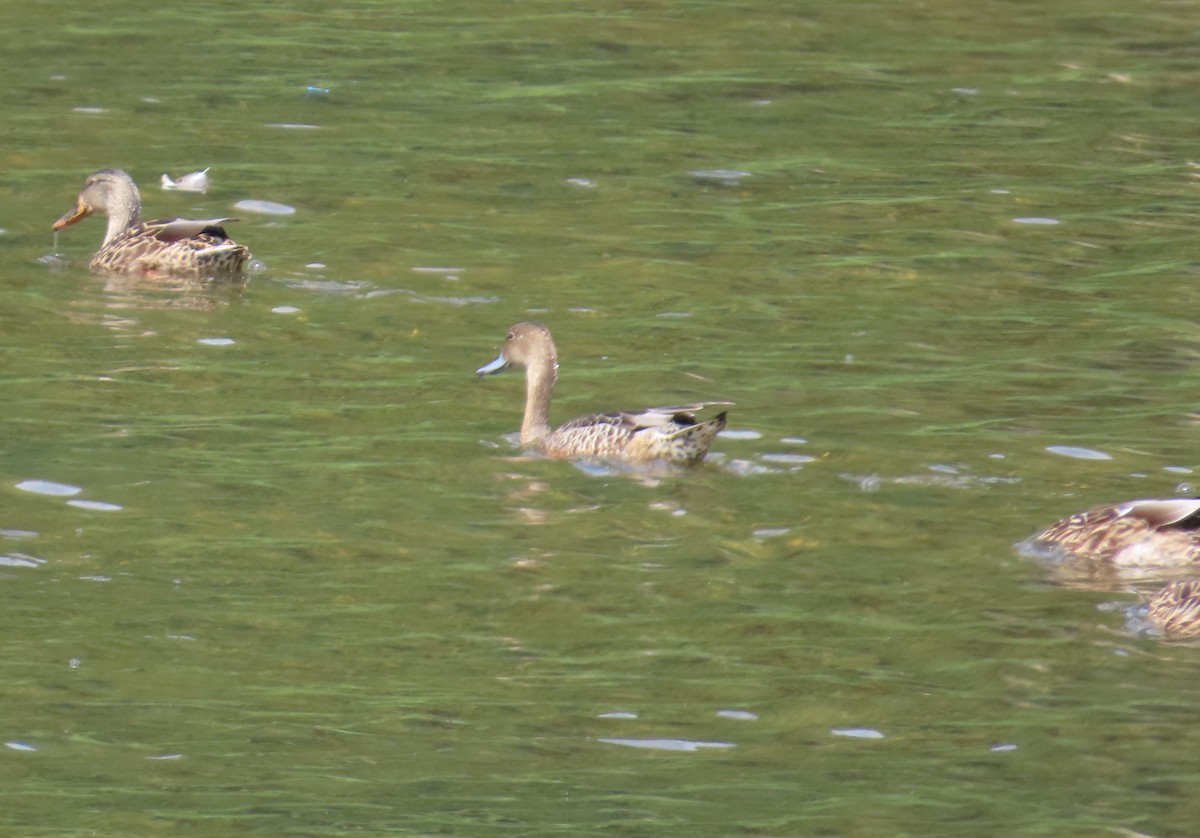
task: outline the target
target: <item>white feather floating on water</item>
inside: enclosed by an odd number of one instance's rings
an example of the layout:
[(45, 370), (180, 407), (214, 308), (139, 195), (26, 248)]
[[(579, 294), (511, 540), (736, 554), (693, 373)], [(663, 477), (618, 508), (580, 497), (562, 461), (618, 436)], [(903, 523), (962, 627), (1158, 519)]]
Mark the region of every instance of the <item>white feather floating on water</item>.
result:
[(173, 180), (164, 172), (161, 177), (161, 182), (163, 190), (173, 190), (206, 193), (209, 186), (209, 179), (207, 175), (209, 168), (193, 172), (180, 176), (177, 180)]

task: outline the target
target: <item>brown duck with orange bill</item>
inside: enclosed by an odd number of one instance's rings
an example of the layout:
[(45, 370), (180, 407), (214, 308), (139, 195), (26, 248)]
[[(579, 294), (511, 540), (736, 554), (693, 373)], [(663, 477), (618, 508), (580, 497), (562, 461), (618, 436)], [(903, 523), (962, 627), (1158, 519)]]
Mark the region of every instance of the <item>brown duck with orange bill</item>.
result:
[(53, 229), (57, 231), (97, 212), (107, 215), (108, 223), (105, 239), (89, 265), (96, 272), (145, 276), (169, 276), (189, 278), (216, 278), (237, 276), (242, 273), (250, 257), (249, 249), (228, 238), (222, 225), (228, 218), (200, 220), (172, 219), (142, 221), (140, 194), (131, 176), (121, 169), (104, 169), (90, 175), (72, 210), (54, 222)]

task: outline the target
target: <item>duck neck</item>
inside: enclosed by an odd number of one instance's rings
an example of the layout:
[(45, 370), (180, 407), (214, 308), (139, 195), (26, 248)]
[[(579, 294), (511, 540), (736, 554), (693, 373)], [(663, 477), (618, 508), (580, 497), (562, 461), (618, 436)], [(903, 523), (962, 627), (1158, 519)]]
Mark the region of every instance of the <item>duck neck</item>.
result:
[(113, 195), (107, 210), (108, 226), (103, 244), (107, 244), (131, 227), (140, 223), (140, 196), (135, 185), (130, 183), (128, 189), (120, 189)]
[(527, 392), (525, 410), (520, 437), (521, 445), (530, 445), (535, 443), (549, 433), (550, 429), (548, 421), (549, 407), (556, 380), (557, 360), (551, 355), (526, 368), (526, 377)]

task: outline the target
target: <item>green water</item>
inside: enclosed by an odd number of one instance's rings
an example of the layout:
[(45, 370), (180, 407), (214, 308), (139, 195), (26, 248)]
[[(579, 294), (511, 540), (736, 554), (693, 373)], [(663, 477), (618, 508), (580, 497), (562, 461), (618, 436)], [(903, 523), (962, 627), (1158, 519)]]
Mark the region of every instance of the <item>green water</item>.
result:
[[(1131, 636), (1107, 603), (1132, 601), (1131, 592), (1059, 586), (1010, 544), (1090, 503), (1175, 493), (1195, 477), (1200, 250), (1196, 243), (1196, 3), (928, 3), (478, 2), (113, 4), (85, 6), (3, 3), (0, 351), (3, 364), (0, 662), (0, 831), (13, 835), (619, 835), (623, 836), (1192, 835), (1200, 812), (1199, 649)], [(554, 420), (597, 409), (722, 399), (737, 403), (708, 463), (690, 474), (647, 480), (518, 456), (505, 437), (520, 425), (519, 376), (474, 379), (512, 322), (536, 317), (554, 330), (562, 363)], [(53, 239), (49, 229), (93, 169), (116, 164), (135, 174), (150, 215), (241, 216), (231, 230), (263, 263), (244, 288), (142, 287), (86, 273), (103, 225), (91, 218)], [(16, 488), (23, 480), (57, 481), (118, 509), (89, 509)], [(157, 177), (210, 166), (207, 195), (160, 192)], [(247, 197), (295, 206), (290, 217), (234, 211)], [(1106, 461), (1054, 455), (1050, 445), (1105, 451)], [(688, 174), (699, 169), (749, 172), (726, 180)], [(881, 740), (834, 735), (854, 727), (881, 732)]]

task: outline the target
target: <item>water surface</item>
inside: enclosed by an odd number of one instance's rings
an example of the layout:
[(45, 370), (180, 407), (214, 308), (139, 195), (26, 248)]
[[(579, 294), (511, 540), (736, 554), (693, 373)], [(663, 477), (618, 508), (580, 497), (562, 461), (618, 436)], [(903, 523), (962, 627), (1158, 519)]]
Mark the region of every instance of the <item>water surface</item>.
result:
[[(11, 42), (1, 58), (7, 138), (0, 198), (5, 409), (1, 528), (4, 827), (19, 835), (1005, 835), (1188, 834), (1199, 815), (1194, 714), (1200, 651), (1129, 634), (1107, 603), (1134, 600), (1131, 590), (1056, 584), (1047, 569), (1012, 554), (1011, 543), (1090, 503), (1193, 491), (1198, 353), (1193, 7), (1170, 3), (921, 4), (485, 3), (38, 6), (0, 3)], [(519, 425), (520, 377), (474, 378), (514, 321), (535, 317), (554, 330), (562, 363), (554, 419), (602, 408), (729, 399), (732, 429), (694, 473), (650, 479), (518, 456), (505, 437)], [(135, 174), (150, 215), (242, 216), (230, 229), (262, 262), (244, 286), (145, 284), (85, 272), (103, 225), (89, 218), (52, 241), (49, 229), (93, 169), (115, 164)], [(209, 167), (209, 193), (163, 192), (158, 177)], [(233, 210), (241, 200), (292, 206), (289, 216)], [(19, 488), (28, 481), (79, 489), (73, 497)]]

